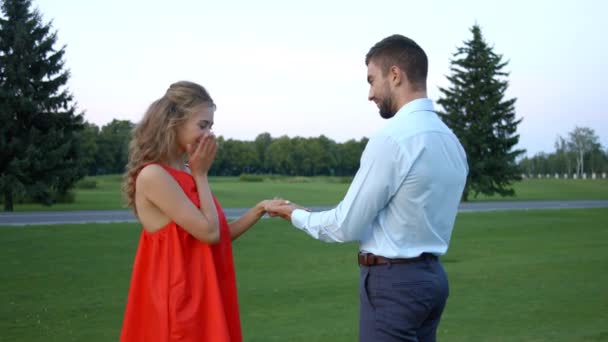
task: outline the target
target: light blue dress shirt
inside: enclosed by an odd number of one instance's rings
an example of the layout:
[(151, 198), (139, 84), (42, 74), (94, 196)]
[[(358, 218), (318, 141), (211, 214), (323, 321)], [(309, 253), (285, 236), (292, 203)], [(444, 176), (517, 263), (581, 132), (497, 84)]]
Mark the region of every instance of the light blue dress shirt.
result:
[(455, 135), (441, 120), (433, 110), (433, 104), (430, 99), (422, 98), (410, 102), (401, 108), (385, 127), (370, 139), (361, 157), (359, 169), (343, 200), (334, 209), (322, 212), (311, 213), (303, 210), (294, 210), (292, 214), (292, 224), (316, 239), (328, 242), (360, 241), (360, 250), (389, 258), (410, 258), (418, 256), (424, 252), (440, 255), (444, 255), (448, 248), (458, 207), (465, 184), (468, 170), (465, 151)]

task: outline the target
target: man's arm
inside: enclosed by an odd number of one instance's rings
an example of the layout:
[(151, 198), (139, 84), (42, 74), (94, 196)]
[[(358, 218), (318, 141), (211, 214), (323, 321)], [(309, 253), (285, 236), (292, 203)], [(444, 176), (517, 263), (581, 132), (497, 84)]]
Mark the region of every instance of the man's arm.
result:
[(373, 137), (367, 145), (361, 158), (360, 167), (351, 184), (345, 197), (335, 209), (316, 213), (311, 213), (288, 206), (284, 211), (275, 210), (277, 215), (291, 218), (292, 224), (316, 239), (327, 242), (341, 242), (361, 240), (381, 210), (385, 207), (401, 184), (408, 170), (403, 170), (404, 163), (397, 143), (388, 137)]

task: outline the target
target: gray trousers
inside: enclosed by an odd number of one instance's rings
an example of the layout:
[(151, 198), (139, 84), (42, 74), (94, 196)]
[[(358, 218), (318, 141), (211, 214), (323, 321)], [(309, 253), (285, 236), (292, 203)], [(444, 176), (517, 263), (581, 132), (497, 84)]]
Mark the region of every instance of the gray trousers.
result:
[(436, 331), (449, 294), (449, 290), (447, 276), (441, 263), (435, 257), (415, 262), (403, 264), (393, 264), (370, 266), (361, 266), (360, 275), (360, 309), (359, 342), (388, 342), (417, 341), (421, 342), (436, 341)]

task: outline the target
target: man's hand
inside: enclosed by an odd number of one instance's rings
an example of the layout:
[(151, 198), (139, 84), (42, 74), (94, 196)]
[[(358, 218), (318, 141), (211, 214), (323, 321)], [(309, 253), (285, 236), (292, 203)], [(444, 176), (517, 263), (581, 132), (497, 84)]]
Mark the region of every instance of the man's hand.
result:
[(310, 210), (287, 200), (279, 199), (274, 199), (276, 200), (268, 201), (265, 206), (265, 209), (269, 216), (274, 217), (278, 216), (291, 222), (291, 216), (292, 212), (296, 209), (300, 209), (310, 211)]

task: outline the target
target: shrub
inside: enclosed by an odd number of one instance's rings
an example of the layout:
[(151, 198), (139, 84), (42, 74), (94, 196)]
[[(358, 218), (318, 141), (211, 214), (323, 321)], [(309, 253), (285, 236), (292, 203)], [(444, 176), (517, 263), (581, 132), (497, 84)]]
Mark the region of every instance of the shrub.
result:
[(74, 192), (70, 191), (69, 191), (66, 193), (61, 195), (59, 194), (54, 194), (53, 199), (54, 203), (74, 203), (75, 201), (75, 196)]
[(241, 174), (239, 178), (240, 181), (243, 182), (263, 182), (264, 180), (264, 176), (260, 175), (248, 174)]
[(295, 176), (287, 179), (287, 182), (290, 183), (311, 183), (312, 181), (313, 180), (309, 177), (299, 176)]
[(85, 178), (79, 181), (75, 184), (75, 188), (80, 189), (96, 189), (97, 187), (97, 181), (94, 179), (89, 178)]

